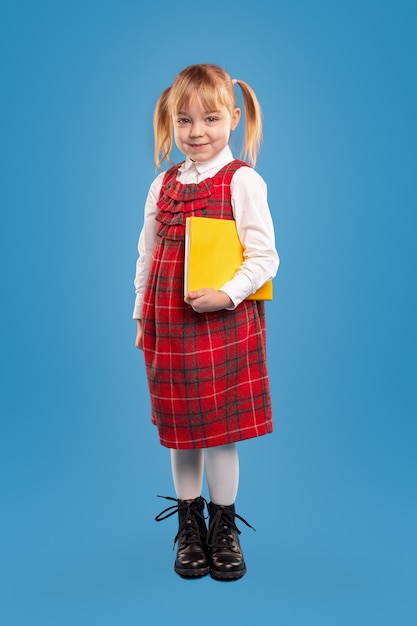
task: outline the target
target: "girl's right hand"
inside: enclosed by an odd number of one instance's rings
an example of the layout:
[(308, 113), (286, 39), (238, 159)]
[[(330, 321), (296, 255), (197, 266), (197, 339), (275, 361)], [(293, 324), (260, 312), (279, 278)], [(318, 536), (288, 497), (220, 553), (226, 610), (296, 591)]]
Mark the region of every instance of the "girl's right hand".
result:
[(143, 331), (142, 320), (138, 319), (137, 322), (137, 331), (135, 343), (135, 347), (139, 349), (143, 350)]

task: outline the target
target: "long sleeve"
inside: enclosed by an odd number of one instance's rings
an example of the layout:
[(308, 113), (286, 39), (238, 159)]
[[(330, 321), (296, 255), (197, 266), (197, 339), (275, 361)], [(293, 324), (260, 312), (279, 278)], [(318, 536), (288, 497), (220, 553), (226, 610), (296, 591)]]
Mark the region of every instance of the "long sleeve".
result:
[(157, 204), (164, 175), (164, 173), (160, 173), (150, 186), (144, 209), (144, 221), (142, 229), (139, 236), (138, 245), (138, 258), (136, 264), (136, 270), (134, 282), (136, 296), (135, 301), (133, 315), (133, 319), (141, 319), (142, 315), (142, 311), (143, 297), (152, 259), (156, 238), (157, 223), (155, 219), (158, 211)]
[(233, 176), (231, 188), (232, 192), (232, 206), (238, 234), (244, 249), (244, 261), (238, 271), (232, 279), (222, 286), (221, 290), (227, 293), (233, 302), (235, 307), (249, 295), (253, 293), (266, 282), (275, 277), (279, 266), (279, 257), (275, 245), (275, 238), (274, 227), (267, 200), (267, 187), (265, 182), (256, 171), (248, 167), (242, 167)]

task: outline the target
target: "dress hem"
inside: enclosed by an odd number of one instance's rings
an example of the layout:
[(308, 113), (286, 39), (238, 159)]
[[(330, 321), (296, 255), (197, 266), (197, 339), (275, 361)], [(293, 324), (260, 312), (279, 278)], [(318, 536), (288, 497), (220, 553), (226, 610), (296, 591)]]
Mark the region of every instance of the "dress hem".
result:
[(258, 428), (258, 433), (253, 434), (253, 428), (250, 429), (251, 433), (236, 432), (226, 435), (221, 435), (213, 437), (207, 440), (176, 442), (175, 443), (166, 441), (159, 437), (160, 444), (164, 447), (171, 449), (202, 449), (220, 446), (255, 438), (269, 434), (272, 434), (274, 431), (272, 423), (270, 423)]

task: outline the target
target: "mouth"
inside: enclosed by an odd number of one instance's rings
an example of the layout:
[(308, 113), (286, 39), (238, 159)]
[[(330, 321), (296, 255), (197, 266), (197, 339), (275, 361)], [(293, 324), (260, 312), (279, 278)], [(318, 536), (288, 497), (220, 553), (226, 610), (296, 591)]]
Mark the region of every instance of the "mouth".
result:
[(200, 143), (202, 144), (189, 144), (191, 148), (198, 149), (200, 149), (205, 147), (209, 144), (205, 143)]

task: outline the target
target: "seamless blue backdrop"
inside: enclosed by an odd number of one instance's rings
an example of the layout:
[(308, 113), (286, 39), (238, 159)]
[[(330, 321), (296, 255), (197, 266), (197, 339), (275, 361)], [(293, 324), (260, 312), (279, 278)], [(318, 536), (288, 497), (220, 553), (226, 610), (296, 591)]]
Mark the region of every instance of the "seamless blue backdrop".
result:
[[(1, 78), (1, 411), (1, 551), (0, 620), (6, 626), (177, 624), (187, 622), (252, 624), (270, 621), (288, 625), (415, 624), (416, 543), (415, 464), (416, 368), (415, 246), (416, 208), (416, 12), (413, 2), (258, 1), (255, 5), (143, 3), (131, 1), (35, 2), (4, 0), (0, 16)], [(157, 97), (185, 65), (200, 62), (216, 62), (254, 87), (264, 112), (264, 140), (257, 168), (267, 182), (281, 260), (273, 302), (267, 305), (269, 361), (275, 417), (275, 434), (240, 445), (241, 475), (237, 510), (257, 528), (255, 533), (244, 527), (242, 540), (249, 574), (238, 583), (222, 585), (209, 578), (185, 582), (173, 573), (175, 521), (156, 524), (152, 519), (165, 504), (156, 494), (173, 495), (168, 455), (150, 422), (148, 393), (141, 354), (134, 349), (133, 274), (144, 200), (153, 176), (152, 112)]]

